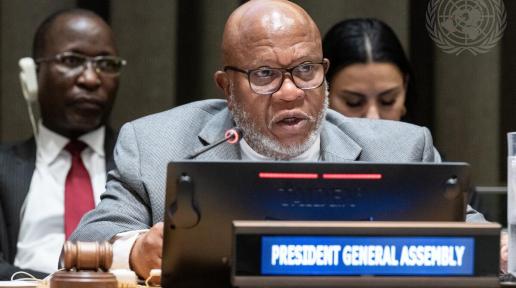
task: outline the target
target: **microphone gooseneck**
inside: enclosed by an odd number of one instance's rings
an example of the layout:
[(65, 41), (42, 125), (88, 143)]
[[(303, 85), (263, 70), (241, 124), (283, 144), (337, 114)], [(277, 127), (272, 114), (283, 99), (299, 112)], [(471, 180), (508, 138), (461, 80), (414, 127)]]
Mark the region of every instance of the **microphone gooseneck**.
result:
[(224, 138), (221, 139), (217, 141), (212, 144), (205, 147), (197, 151), (192, 154), (188, 155), (185, 159), (193, 159), (206, 152), (216, 147), (225, 142), (229, 143), (230, 144), (236, 144), (241, 140), (243, 136), (243, 132), (241, 128), (237, 127), (233, 127), (233, 128), (227, 130), (224, 135)]

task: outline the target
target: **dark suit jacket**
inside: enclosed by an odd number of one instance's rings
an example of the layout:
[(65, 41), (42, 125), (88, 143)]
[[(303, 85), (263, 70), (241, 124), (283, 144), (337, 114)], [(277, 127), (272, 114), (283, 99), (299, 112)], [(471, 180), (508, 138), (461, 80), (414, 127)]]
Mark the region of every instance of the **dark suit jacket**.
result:
[[(20, 271), (21, 269), (13, 265), (17, 250), (17, 245), (18, 237), (21, 221), (20, 216), (20, 212), (26, 196), (28, 192), (33, 173), (35, 169), (36, 153), (36, 145), (33, 137), (25, 141), (11, 144), (0, 145), (0, 280), (8, 280), (14, 272)], [(113, 150), (117, 134), (107, 127), (104, 146), (106, 157), (106, 170), (108, 171), (114, 168), (113, 155)], [(46, 274), (35, 271), (26, 271), (39, 278), (43, 278)]]

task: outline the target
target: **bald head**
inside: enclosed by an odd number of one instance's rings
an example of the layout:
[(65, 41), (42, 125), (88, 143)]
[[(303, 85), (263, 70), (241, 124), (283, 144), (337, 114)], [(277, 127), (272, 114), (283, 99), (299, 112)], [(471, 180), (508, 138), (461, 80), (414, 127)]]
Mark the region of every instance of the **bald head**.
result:
[(250, 46), (254, 47), (261, 44), (279, 46), (285, 42), (299, 39), (299, 41), (314, 41), (314, 44), (321, 46), (321, 36), (318, 28), (310, 16), (299, 6), (291, 2), (284, 0), (251, 0), (238, 8), (231, 14), (225, 26), (222, 43), (223, 63), (226, 65), (234, 64), (249, 58), (240, 52), (245, 51), (249, 51)]
[(111, 29), (107, 23), (99, 16), (91, 11), (83, 9), (75, 9), (68, 9), (59, 11), (47, 17), (38, 27), (34, 36), (32, 50), (33, 58), (36, 59), (43, 57), (47, 44), (53, 40), (49, 38), (57, 36), (61, 33), (65, 23), (70, 22), (74, 23), (74, 26), (89, 25), (91, 29), (102, 29), (111, 34), (111, 38), (113, 38)]

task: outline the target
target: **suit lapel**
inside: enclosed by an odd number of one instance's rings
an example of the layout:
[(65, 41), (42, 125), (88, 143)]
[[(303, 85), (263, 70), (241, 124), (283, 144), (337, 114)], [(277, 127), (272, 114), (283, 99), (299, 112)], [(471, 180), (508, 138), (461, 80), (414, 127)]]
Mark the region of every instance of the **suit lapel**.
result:
[[(223, 138), (226, 131), (227, 130), (235, 126), (228, 109), (226, 107), (221, 113), (217, 113), (204, 127), (198, 135), (199, 142), (196, 145), (193, 151), (197, 151), (203, 147), (211, 144)], [(197, 157), (198, 160), (236, 160), (241, 159), (239, 145), (231, 145), (227, 143), (223, 143), (215, 148)]]
[(113, 129), (108, 126), (106, 126), (105, 132), (104, 145), (104, 149), (106, 157), (106, 173), (110, 171), (111, 170), (115, 169), (115, 165), (113, 157), (114, 148), (115, 146), (118, 134), (113, 131)]
[(354, 161), (358, 160), (362, 149), (358, 143), (357, 143), (341, 129), (336, 126), (329, 121), (325, 121), (324, 125), (321, 132), (321, 150), (322, 160), (328, 162), (345, 162)]
[(16, 203), (17, 207), (21, 207), (25, 198), (28, 193), (33, 174), (35, 169), (36, 153), (36, 146), (34, 138), (30, 138), (29, 140), (25, 142), (20, 145), (13, 147), (15, 158), (15, 172), (14, 174), (18, 180), (16, 180), (16, 190), (18, 190), (18, 195)]
[(10, 245), (11, 249), (9, 255), (11, 261), (13, 261), (16, 253), (16, 245), (18, 238), (20, 224), (20, 212), (26, 197), (29, 191), (30, 185), (35, 168), (36, 154), (36, 146), (34, 138), (31, 138), (19, 145), (17, 145), (12, 147), (13, 151), (12, 156), (14, 161), (12, 162), (11, 170), (5, 175), (11, 175), (6, 180), (9, 191), (5, 192), (10, 195), (3, 195), (5, 196), (9, 196), (9, 207), (4, 207), (4, 211), (10, 219), (5, 219), (8, 225)]

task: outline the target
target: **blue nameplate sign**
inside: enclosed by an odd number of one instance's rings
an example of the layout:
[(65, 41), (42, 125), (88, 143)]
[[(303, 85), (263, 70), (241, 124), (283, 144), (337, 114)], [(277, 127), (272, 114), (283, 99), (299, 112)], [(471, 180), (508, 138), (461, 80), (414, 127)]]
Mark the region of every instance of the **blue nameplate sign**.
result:
[(474, 275), (474, 237), (444, 237), (436, 236), (418, 237), (355, 236), (262, 236), (261, 275), (394, 275), (433, 276), (469, 276)]

